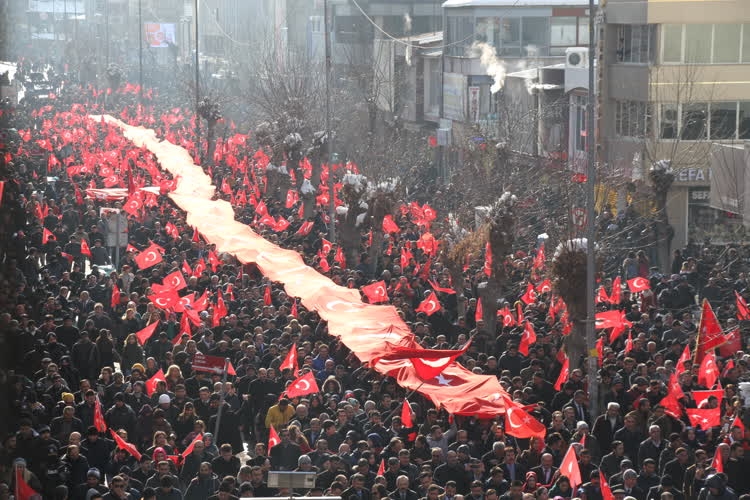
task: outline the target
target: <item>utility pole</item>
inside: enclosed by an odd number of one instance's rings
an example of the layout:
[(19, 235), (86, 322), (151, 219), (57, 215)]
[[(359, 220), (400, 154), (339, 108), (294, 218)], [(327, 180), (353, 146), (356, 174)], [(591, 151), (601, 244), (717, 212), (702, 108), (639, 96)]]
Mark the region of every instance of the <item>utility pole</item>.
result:
[(335, 244), (335, 198), (334, 189), (335, 185), (333, 168), (334, 148), (334, 143), (332, 131), (332, 112), (331, 95), (332, 77), (331, 44), (329, 15), (328, 0), (324, 0), (324, 25), (325, 47), (325, 65), (326, 77), (325, 81), (326, 97), (326, 139), (328, 155), (328, 174), (329, 200), (329, 237)]
[(194, 15), (195, 37), (195, 57), (194, 61), (195, 65), (195, 92), (196, 134), (196, 150), (199, 161), (202, 159), (201, 150), (201, 130), (199, 110), (200, 95), (199, 76), (199, 37), (198, 14), (198, 0), (194, 0)]
[(592, 414), (598, 414), (598, 367), (596, 353), (595, 311), (595, 240), (596, 236), (595, 219), (596, 147), (597, 138), (594, 124), (595, 114), (595, 54), (596, 42), (595, 23), (596, 9), (595, 0), (589, 0), (589, 41), (588, 96), (586, 123), (586, 139), (588, 163), (585, 189), (586, 197), (586, 236), (587, 240), (586, 291), (586, 335), (588, 387), (590, 410)]
[(143, 105), (143, 42), (144, 34), (142, 18), (142, 0), (138, 0), (138, 23), (139, 45), (139, 102), (142, 107)]

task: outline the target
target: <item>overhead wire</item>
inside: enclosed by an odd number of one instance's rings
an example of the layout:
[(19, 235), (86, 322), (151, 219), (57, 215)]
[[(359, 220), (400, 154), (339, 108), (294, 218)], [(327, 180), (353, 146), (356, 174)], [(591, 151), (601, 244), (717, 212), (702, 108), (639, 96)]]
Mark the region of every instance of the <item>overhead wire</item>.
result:
[[(422, 46), (405, 41), (389, 33), (379, 26), (362, 8), (357, 2), (356, 0), (350, 0), (357, 8), (366, 20), (377, 30), (385, 36), (393, 41), (408, 47), (415, 48), (422, 48)], [(460, 40), (446, 44), (445, 42), (441, 45), (433, 48), (438, 48), (442, 49), (453, 46), (462, 44), (468, 40), (476, 36), (479, 33), (475, 32)], [(512, 5), (508, 6), (501, 14), (499, 18), (504, 18), (505, 14), (509, 13), (511, 8), (515, 7), (521, 0), (515, 0)], [(445, 27), (442, 28), (445, 32)]]

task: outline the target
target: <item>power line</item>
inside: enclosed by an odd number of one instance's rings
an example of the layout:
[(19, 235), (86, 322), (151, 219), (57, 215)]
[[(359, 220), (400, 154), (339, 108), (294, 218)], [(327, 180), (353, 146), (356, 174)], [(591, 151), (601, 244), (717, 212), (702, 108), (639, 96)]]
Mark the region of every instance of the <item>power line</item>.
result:
[[(380, 32), (388, 38), (407, 47), (418, 48), (423, 48), (422, 46), (404, 41), (387, 32), (376, 23), (361, 7), (356, 0), (350, 0), (357, 8), (366, 20), (376, 28)], [(449, 47), (462, 44), (471, 38), (475, 37), (479, 33), (475, 32), (461, 40), (447, 44), (443, 44), (435, 48), (443, 49)], [(499, 17), (501, 19), (505, 17), (505, 14), (509, 13), (511, 8), (515, 7), (521, 0), (515, 0), (513, 4), (503, 11)], [(442, 31), (446, 32), (446, 27), (444, 26)]]

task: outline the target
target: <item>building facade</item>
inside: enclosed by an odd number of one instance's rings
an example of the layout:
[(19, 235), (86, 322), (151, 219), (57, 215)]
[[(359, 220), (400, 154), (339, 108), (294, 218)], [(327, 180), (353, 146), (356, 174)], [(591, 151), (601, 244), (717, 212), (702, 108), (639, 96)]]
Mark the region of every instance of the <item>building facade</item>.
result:
[(598, 129), (600, 150), (598, 159), (627, 180), (644, 185), (650, 165), (659, 160), (669, 161), (676, 177), (668, 198), (667, 212), (676, 233), (671, 248), (682, 248), (690, 239), (700, 244), (704, 238), (712, 238), (712, 228), (737, 224), (736, 208), (715, 202), (728, 196), (710, 194), (712, 171), (711, 152), (714, 144), (734, 145), (750, 139), (750, 9), (744, 0), (608, 0), (602, 5), (603, 19), (601, 25), (601, 60)]

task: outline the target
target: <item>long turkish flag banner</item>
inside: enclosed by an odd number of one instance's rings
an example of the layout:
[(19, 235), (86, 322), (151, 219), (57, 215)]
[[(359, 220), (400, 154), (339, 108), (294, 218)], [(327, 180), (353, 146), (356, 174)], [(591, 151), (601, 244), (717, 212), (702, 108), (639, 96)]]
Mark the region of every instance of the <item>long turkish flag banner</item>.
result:
[[(362, 302), (359, 290), (342, 287), (305, 264), (299, 253), (277, 246), (254, 232), (249, 226), (235, 220), (233, 208), (229, 202), (214, 198), (216, 188), (201, 167), (194, 164), (190, 155), (184, 148), (158, 138), (154, 130), (130, 126), (108, 115), (92, 117), (96, 121), (103, 120), (120, 128), (124, 136), (138, 147), (144, 147), (154, 154), (163, 168), (183, 180), (169, 195), (178, 207), (187, 213), (187, 223), (198, 230), (207, 241), (216, 245), (218, 251), (234, 254), (242, 264), (254, 263), (270, 281), (283, 283), (288, 296), (298, 297), (307, 309), (316, 311), (327, 323), (330, 335), (337, 337), (362, 361), (369, 362), (380, 354), (383, 341), (409, 348), (419, 348), (412, 332), (392, 305), (370, 305)], [(417, 389), (450, 413), (492, 418), (506, 411), (502, 396), (507, 394), (496, 377), (476, 374), (453, 362), (442, 373), (426, 381), (421, 380), (408, 360), (378, 361), (374, 369), (395, 377), (399, 385), (408, 389)]]

